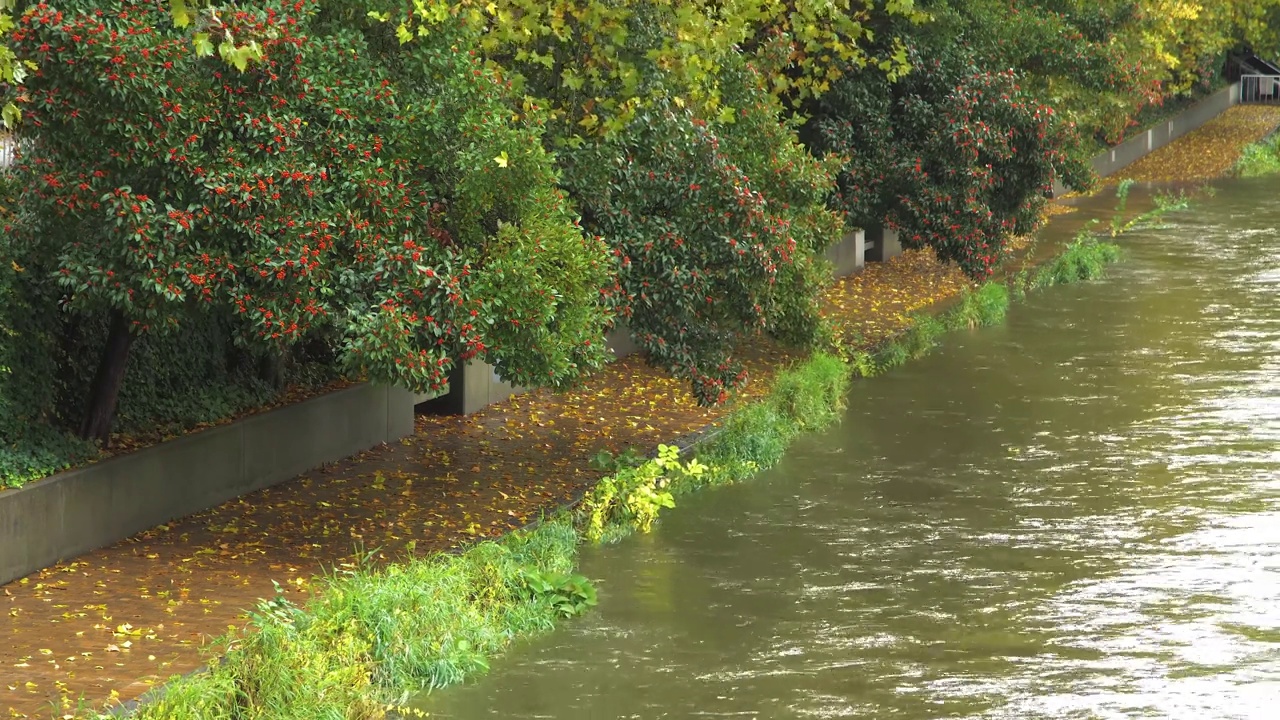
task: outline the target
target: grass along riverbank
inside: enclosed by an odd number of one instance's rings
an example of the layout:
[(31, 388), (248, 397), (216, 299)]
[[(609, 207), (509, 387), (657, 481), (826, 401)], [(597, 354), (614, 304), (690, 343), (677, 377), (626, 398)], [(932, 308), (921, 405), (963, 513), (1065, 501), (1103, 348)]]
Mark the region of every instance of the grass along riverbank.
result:
[(1233, 169), (1232, 174), (1241, 177), (1257, 177), (1280, 174), (1280, 133), (1273, 133), (1262, 141), (1252, 144), (1245, 148)]
[[(590, 582), (574, 573), (577, 549), (584, 542), (613, 541), (650, 527), (663, 509), (674, 506), (680, 496), (706, 487), (741, 481), (778, 462), (796, 436), (828, 427), (839, 419), (849, 382), (874, 375), (930, 352), (947, 332), (1002, 322), (1011, 300), (1041, 287), (1095, 277), (1119, 254), (1116, 246), (1085, 232), (1044, 266), (964, 292), (960, 300), (940, 314), (918, 313), (907, 329), (866, 351), (840, 347), (816, 354), (776, 374), (768, 394), (733, 411), (684, 461), (673, 447), (661, 446), (657, 458), (644, 459), (631, 454), (596, 458), (614, 469), (574, 507), (564, 509), (532, 527), (472, 547), (459, 554), (441, 554), (384, 565), (365, 563), (324, 576), (313, 599), (298, 606), (281, 595), (258, 605), (247, 626), (214, 643), (208, 670), (175, 679), (129, 715), (138, 719), (307, 718), (379, 719), (420, 689), (446, 687), (488, 668), (488, 659), (517, 638), (550, 630), (556, 621), (589, 610), (596, 601)], [(83, 710), (80, 717), (106, 717)]]

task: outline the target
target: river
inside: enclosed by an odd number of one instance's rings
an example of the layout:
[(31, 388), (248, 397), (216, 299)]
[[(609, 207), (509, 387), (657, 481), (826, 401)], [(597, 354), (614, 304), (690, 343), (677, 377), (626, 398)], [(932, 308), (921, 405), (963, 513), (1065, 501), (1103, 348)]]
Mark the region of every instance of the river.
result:
[(1003, 326), (952, 335), (935, 354), (878, 378), (855, 383), (842, 425), (798, 441), (781, 465), (744, 484), (688, 497), (649, 534), (585, 552), (580, 569), (600, 587), (600, 608), (496, 659), (489, 677), (420, 698), (417, 706), (438, 718), (903, 718), (1170, 718), (1193, 720), (1280, 717), (1280, 207), (1279, 182), (1261, 180), (1220, 182), (1218, 194), (1157, 228), (1124, 237), (1125, 258), (1105, 280), (1040, 292), (1015, 307)]

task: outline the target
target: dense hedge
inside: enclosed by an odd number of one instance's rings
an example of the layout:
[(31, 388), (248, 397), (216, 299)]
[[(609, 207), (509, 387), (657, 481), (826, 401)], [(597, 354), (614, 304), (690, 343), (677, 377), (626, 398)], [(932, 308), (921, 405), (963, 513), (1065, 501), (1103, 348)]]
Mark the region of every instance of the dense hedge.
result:
[(966, 272), (979, 277), (989, 275), (1002, 257), (1005, 239), (1032, 231), (1056, 178), (1071, 187), (1086, 188), (1091, 177), (1085, 164), (1071, 153), (1076, 138), (1072, 127), (1058, 120), (1053, 109), (1021, 92), (1015, 72), (985, 70), (973, 55), (958, 44), (949, 47), (913, 48), (910, 55), (916, 71), (895, 84), (876, 74), (846, 74), (817, 104), (807, 132), (812, 146), (847, 159), (839, 177), (837, 201), (854, 223), (865, 226), (882, 224), (898, 231), (906, 247), (933, 247), (942, 259), (958, 263)]
[(9, 122), (21, 111), (22, 160), (6, 177), (0, 284), (0, 479), (12, 485), (90, 456), (113, 434), (176, 431), (271, 400), (289, 383), (318, 383), (344, 374), (436, 390), (455, 366), (480, 358), (516, 384), (564, 386), (605, 362), (604, 332), (624, 321), (652, 363), (690, 380), (701, 403), (721, 402), (746, 381), (733, 350), (761, 332), (792, 345), (812, 344), (825, 334), (816, 301), (830, 271), (822, 253), (848, 229), (884, 224), (982, 278), (1000, 258), (1006, 236), (1030, 229), (1052, 180), (1087, 186), (1083, 140), (1120, 133), (1137, 111), (1200, 78), (1233, 41), (1268, 42), (1265, 20), (1280, 0), (1199, 10), (1212, 24), (1152, 14), (1149, 2), (982, 0), (740, 2), (730, 6), (667, 0), (497, 1), (270, 0), (248, 6), (211, 0), (68, 0), (17, 3), (0, 62)]

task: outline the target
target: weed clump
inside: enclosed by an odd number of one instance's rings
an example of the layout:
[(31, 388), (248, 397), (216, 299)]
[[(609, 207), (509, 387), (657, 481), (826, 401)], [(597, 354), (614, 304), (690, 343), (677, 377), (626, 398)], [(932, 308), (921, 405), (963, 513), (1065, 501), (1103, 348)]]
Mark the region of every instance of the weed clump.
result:
[(1274, 134), (1268, 138), (1260, 142), (1247, 146), (1231, 172), (1238, 177), (1259, 177), (1280, 174), (1280, 134)]

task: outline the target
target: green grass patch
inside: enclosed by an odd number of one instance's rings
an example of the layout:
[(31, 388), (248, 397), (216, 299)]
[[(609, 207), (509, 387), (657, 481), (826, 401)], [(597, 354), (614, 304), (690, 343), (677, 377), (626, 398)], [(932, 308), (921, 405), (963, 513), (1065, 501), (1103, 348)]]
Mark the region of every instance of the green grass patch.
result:
[(1237, 162), (1233, 169), (1233, 174), (1240, 177), (1257, 177), (1273, 175), (1280, 173), (1280, 134), (1274, 134), (1264, 140), (1248, 146), (1243, 150), (1241, 158)]
[(783, 371), (776, 377), (771, 394), (764, 400), (741, 408), (726, 419), (719, 435), (698, 451), (697, 456), (709, 469), (702, 485), (731, 483), (745, 479), (779, 462), (794, 439), (802, 433), (820, 431), (837, 423), (843, 413), (852, 376), (850, 367), (837, 356), (819, 352), (804, 362)]
[(1066, 247), (1064, 251), (1050, 262), (1040, 268), (1027, 282), (1027, 289), (1037, 289), (1095, 279), (1102, 277), (1107, 266), (1119, 260), (1121, 256), (1120, 247), (1115, 243), (1103, 241), (1087, 231), (1082, 233)]
[(507, 647), (514, 638), (548, 631), (576, 599), (586, 608), (595, 598), (574, 598), (583, 580), (572, 576), (579, 536), (568, 516), (560, 516), (530, 530), (515, 532), (499, 541), (482, 543), (459, 555), (436, 555), (379, 568), (363, 567), (331, 574), (315, 599), (300, 607), (280, 597), (260, 603), (245, 630), (228, 635), (216, 646), (224, 652), (206, 671), (172, 680), (159, 698), (143, 704), (131, 717), (149, 720), (297, 719), (306, 718), (354, 720), (384, 717), (389, 705), (402, 702), (408, 693), (457, 683), (488, 668), (487, 658)]

